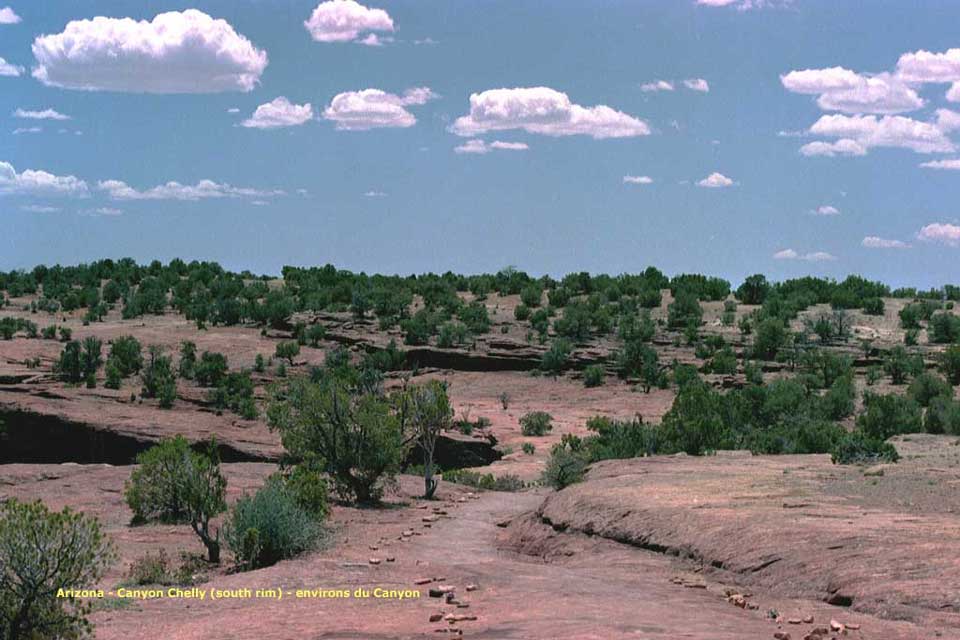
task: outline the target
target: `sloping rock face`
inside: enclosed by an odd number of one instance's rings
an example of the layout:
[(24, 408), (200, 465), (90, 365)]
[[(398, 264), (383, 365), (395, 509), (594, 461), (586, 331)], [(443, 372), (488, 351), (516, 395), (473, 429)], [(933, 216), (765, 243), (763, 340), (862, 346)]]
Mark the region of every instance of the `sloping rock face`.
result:
[(584, 533), (703, 562), (707, 572), (720, 573), (737, 583), (792, 597), (812, 598), (887, 618), (937, 624), (952, 630), (948, 635), (960, 637), (960, 491), (960, 451), (955, 438), (915, 435), (898, 444), (905, 461), (886, 469), (883, 476), (865, 475), (862, 468), (833, 466), (827, 456), (751, 456), (731, 455), (703, 458), (666, 457), (603, 462), (595, 465), (584, 482), (548, 496), (537, 511), (540, 520), (557, 530)]

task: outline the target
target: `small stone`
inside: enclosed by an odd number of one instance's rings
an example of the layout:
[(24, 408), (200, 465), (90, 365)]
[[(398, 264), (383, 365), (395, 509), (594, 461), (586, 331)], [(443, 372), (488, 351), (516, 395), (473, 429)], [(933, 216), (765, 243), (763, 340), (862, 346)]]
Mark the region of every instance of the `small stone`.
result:
[(371, 564), (380, 564), (380, 558), (369, 558), (371, 559), (366, 562), (369, 562)]
[(432, 578), (419, 578), (414, 580), (414, 584), (416, 585), (420, 585), (427, 584), (431, 582), (432, 582)]
[(473, 584), (468, 584), (466, 587), (467, 591), (476, 591), (477, 589), (477, 585)]
[(814, 616), (812, 615), (807, 615), (803, 617), (802, 621), (807, 624), (810, 624), (814, 622)]
[(791, 640), (791, 633), (779, 631), (774, 633), (773, 637), (777, 640)]
[(844, 629), (844, 625), (837, 621), (832, 619), (830, 622), (830, 630), (837, 632), (842, 632)]
[(389, 556), (385, 558), (386, 562), (391, 563), (395, 562), (395, 557), (391, 556)]
[(802, 620), (799, 618), (791, 618), (787, 620), (788, 624), (798, 625), (802, 623)]
[(375, 551), (379, 549), (379, 547), (375, 545), (371, 545), (370, 544), (369, 549)]
[(443, 619), (443, 614), (435, 613), (437, 614), (432, 614), (429, 619), (430, 622), (437, 622)]
[(848, 623), (845, 625), (846, 629), (853, 630), (855, 631), (860, 629), (861, 625), (858, 623)]

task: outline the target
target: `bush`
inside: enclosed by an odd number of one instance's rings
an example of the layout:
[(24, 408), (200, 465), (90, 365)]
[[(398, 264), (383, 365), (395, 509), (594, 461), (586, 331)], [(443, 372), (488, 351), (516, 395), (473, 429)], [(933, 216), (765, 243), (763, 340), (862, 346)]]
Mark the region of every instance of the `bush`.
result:
[(515, 307), (514, 312), (514, 318), (518, 321), (524, 321), (529, 319), (532, 313), (531, 308), (521, 303)]
[(155, 554), (148, 553), (132, 562), (123, 581), (123, 585), (142, 586), (151, 585), (174, 586), (187, 586), (195, 584), (199, 581), (194, 575), (198, 568), (197, 561), (202, 559), (184, 554), (182, 563), (175, 568), (164, 548)]
[(600, 386), (604, 384), (605, 376), (605, 371), (602, 365), (595, 364), (589, 366), (585, 369), (583, 378), (585, 387), (591, 388)]
[(700, 455), (718, 449), (726, 436), (726, 428), (721, 412), (719, 396), (704, 384), (692, 384), (680, 389), (669, 411), (664, 415), (659, 429), (667, 449), (685, 452), (690, 455)]
[(125, 378), (137, 373), (141, 370), (143, 363), (142, 351), (140, 342), (134, 336), (120, 336), (112, 342), (108, 356), (108, 362), (112, 360), (121, 378)]
[(858, 428), (869, 438), (883, 441), (894, 435), (909, 433), (917, 433), (922, 432), (922, 416), (920, 406), (912, 399), (894, 395), (882, 395), (866, 393), (864, 397), (865, 411), (858, 416), (856, 423)]
[(588, 464), (581, 451), (575, 450), (574, 446), (569, 439), (555, 445), (552, 449), (542, 475), (542, 481), (547, 485), (559, 490), (582, 480)]
[(486, 306), (481, 302), (475, 301), (463, 308), (458, 314), (460, 319), (466, 326), (471, 333), (479, 335), (489, 332), (491, 323)]
[(311, 346), (318, 349), (320, 341), (326, 337), (326, 330), (324, 325), (317, 323), (309, 326), (305, 331), (304, 336)]
[(115, 559), (113, 546), (102, 532), (97, 519), (65, 508), (62, 512), (52, 512), (40, 502), (22, 503), (13, 498), (0, 503), (0, 631), (0, 637), (11, 639), (82, 638), (93, 630), (87, 618), (92, 609), (92, 601), (71, 596), (58, 597), (59, 589), (89, 589), (98, 582)]
[(671, 328), (682, 328), (693, 325), (697, 326), (701, 325), (703, 312), (696, 294), (692, 292), (684, 290), (677, 291), (674, 301), (668, 307), (668, 326)]
[(898, 385), (904, 384), (909, 377), (921, 373), (923, 369), (923, 363), (919, 356), (912, 357), (908, 355), (904, 348), (899, 346), (894, 348), (890, 351), (885, 359), (883, 364), (885, 372), (890, 376), (893, 384)]
[(536, 448), (534, 444), (529, 442), (524, 442), (521, 447), (524, 454), (529, 455), (534, 455)]
[(199, 361), (194, 367), (194, 377), (198, 385), (202, 387), (215, 387), (219, 385), (225, 376), (228, 369), (228, 363), (227, 358), (224, 354), (215, 352), (204, 351)]
[(532, 284), (522, 289), (520, 293), (521, 302), (528, 307), (540, 307), (542, 296), (542, 289), (537, 285)]
[(522, 435), (527, 436), (542, 436), (551, 431), (553, 427), (551, 423), (553, 418), (549, 413), (542, 411), (535, 411), (524, 414), (519, 420)]
[(780, 349), (786, 344), (789, 332), (780, 318), (767, 318), (759, 323), (756, 328), (756, 334), (754, 340), (752, 353), (754, 358), (766, 360), (771, 360), (775, 359)]
[(141, 396), (148, 398), (158, 398), (160, 408), (171, 408), (176, 397), (176, 382), (172, 369), (170, 357), (162, 355), (162, 351), (159, 346), (153, 345), (148, 348), (149, 359), (141, 374), (143, 385)]
[(883, 316), (885, 312), (885, 306), (883, 301), (880, 297), (866, 298), (862, 304), (862, 309), (865, 314), (876, 316)]
[(320, 462), (309, 460), (294, 466), (284, 478), (288, 490), (292, 492), (299, 506), (307, 512), (317, 521), (323, 520), (328, 514), (328, 486)]
[(592, 320), (592, 316), (589, 308), (585, 303), (569, 303), (564, 309), (562, 317), (556, 319), (553, 323), (554, 330), (558, 335), (576, 342), (582, 342), (587, 340), (591, 336)]
[(440, 328), (437, 340), (437, 346), (441, 348), (450, 348), (463, 345), (467, 342), (469, 333), (465, 324), (459, 322), (451, 321), (443, 324)]
[(939, 344), (960, 342), (960, 317), (957, 316), (950, 312), (940, 312), (932, 315), (929, 323), (928, 334), (930, 342)]
[(64, 347), (57, 362), (54, 367), (61, 379), (71, 383), (79, 383), (84, 377), (81, 346), (78, 341), (70, 341)]
[(540, 365), (540, 370), (555, 376), (559, 375), (566, 367), (572, 348), (571, 342), (563, 338), (557, 338), (552, 341), (548, 350), (542, 355)]
[(940, 369), (947, 379), (952, 385), (960, 385), (960, 345), (955, 345), (947, 348), (940, 358)]
[(363, 377), (348, 365), (335, 370), (328, 369), (320, 372), (315, 380), (295, 379), (276, 393), (268, 410), (269, 425), (280, 433), (282, 443), (293, 460), (317, 459), (324, 461), (324, 470), (329, 474), (339, 495), (363, 503), (376, 502), (379, 498), (383, 479), (393, 476), (398, 470), (404, 454), (404, 443), (401, 425), (390, 402), (379, 389), (363, 384)]
[(315, 519), (300, 505), (294, 492), (280, 478), (270, 478), (255, 494), (242, 496), (234, 505), (224, 526), (226, 544), (233, 553), (242, 569), (249, 570), (272, 565), (281, 560), (293, 557), (312, 548), (319, 538), (321, 531)]
[[(180, 359), (178, 367), (178, 371), (179, 377), (186, 379), (192, 379), (196, 376), (197, 364), (197, 349), (196, 344), (191, 341), (182, 341), (180, 347)], [(208, 384), (200, 386), (210, 386), (213, 384), (212, 379), (219, 377), (226, 368), (226, 358), (223, 359), (223, 370), (217, 371), (219, 363), (212, 360), (219, 360), (217, 357), (211, 360), (208, 355), (208, 359), (204, 366), (202, 374), (204, 381)]]
[(944, 395), (932, 398), (924, 417), (924, 428), (927, 433), (960, 435), (960, 403), (954, 401), (952, 397)]
[(925, 372), (917, 376), (910, 384), (907, 391), (907, 396), (911, 398), (923, 407), (927, 407), (933, 398), (939, 396), (945, 396), (952, 399), (953, 393), (953, 388), (948, 382), (936, 374)]
[(867, 464), (879, 462), (895, 462), (899, 461), (899, 455), (893, 445), (882, 440), (855, 431), (851, 433), (846, 433), (837, 443), (831, 453), (831, 459), (836, 464)]

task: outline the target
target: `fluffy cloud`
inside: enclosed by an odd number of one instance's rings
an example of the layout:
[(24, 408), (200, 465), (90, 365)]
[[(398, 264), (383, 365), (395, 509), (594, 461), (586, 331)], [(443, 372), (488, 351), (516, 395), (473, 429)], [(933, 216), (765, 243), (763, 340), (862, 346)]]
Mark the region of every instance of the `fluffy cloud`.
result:
[(674, 83), (664, 80), (657, 80), (652, 82), (642, 84), (640, 88), (642, 91), (647, 92), (674, 91)]
[(83, 196), (88, 195), (88, 186), (84, 181), (72, 176), (57, 176), (41, 170), (25, 170), (18, 174), (12, 164), (0, 160), (0, 195), (9, 194), (42, 195)]
[(688, 79), (683, 81), (684, 86), (691, 90), (702, 92), (709, 92), (710, 88), (708, 83), (705, 79), (699, 78), (694, 78), (692, 79)]
[(718, 172), (714, 172), (705, 178), (697, 182), (698, 187), (711, 188), (723, 188), (731, 186), (735, 183), (733, 180)]
[(241, 123), (242, 127), (265, 129), (294, 126), (303, 124), (313, 119), (314, 114), (311, 103), (300, 105), (291, 103), (286, 97), (280, 96), (270, 102), (258, 106), (253, 115)]
[(880, 74), (873, 76), (865, 76), (841, 67), (833, 67), (822, 69), (809, 69), (791, 72), (780, 77), (782, 84), (789, 91), (802, 94), (818, 95), (817, 104), (822, 110), (858, 114), (868, 113), (879, 114), (892, 114), (915, 110), (923, 106), (924, 102), (914, 90), (890, 74)]
[(24, 71), (23, 67), (18, 66), (7, 62), (4, 58), (0, 57), (0, 77), (18, 77)]
[(210, 180), (201, 180), (195, 185), (184, 185), (174, 181), (142, 191), (135, 190), (124, 182), (116, 180), (99, 181), (97, 188), (105, 192), (114, 200), (166, 200), (195, 201), (212, 198), (265, 197), (283, 195), (283, 191), (278, 190), (266, 191), (248, 188), (240, 188), (214, 182)]
[(839, 215), (840, 213), (839, 209), (831, 205), (822, 205), (812, 212), (817, 215), (826, 216), (830, 216)]
[[(901, 116), (848, 116), (836, 114), (822, 116), (810, 129), (810, 133), (827, 137), (835, 137), (844, 140), (852, 140), (864, 151), (873, 147), (890, 147), (910, 149), (919, 153), (952, 152), (955, 148), (953, 143), (937, 125)], [(847, 155), (862, 155), (856, 147), (851, 147), (852, 152)], [(829, 153), (821, 153), (818, 155), (829, 155)]]
[[(382, 42), (371, 32), (367, 38), (360, 40), (360, 33), (379, 31), (394, 32), (394, 24), (388, 13), (381, 9), (369, 8), (352, 0), (329, 0), (318, 5), (304, 24), (313, 40), (321, 42), (345, 42), (356, 41), (369, 45), (378, 45)], [(368, 39), (373, 35), (373, 40)]]
[(55, 213), (61, 211), (61, 208), (57, 207), (50, 206), (44, 205), (24, 205), (19, 208), (23, 211), (33, 213)]
[(336, 122), (336, 128), (340, 130), (364, 130), (387, 127), (410, 127), (416, 123), (416, 118), (406, 107), (412, 105), (421, 105), (437, 96), (427, 87), (408, 89), (401, 97), (378, 89), (369, 89), (341, 93), (335, 96), (323, 113), (323, 118)]
[(802, 146), (800, 149), (801, 154), (807, 156), (820, 156), (833, 157), (838, 155), (845, 156), (861, 156), (866, 154), (867, 150), (856, 141), (849, 139), (841, 139), (831, 143), (820, 141), (812, 142)]
[(836, 260), (835, 256), (823, 251), (801, 254), (792, 249), (785, 249), (775, 253), (772, 258), (779, 260), (800, 260), (812, 262), (831, 261)]
[(194, 9), (158, 14), (151, 22), (102, 17), (69, 22), (62, 33), (37, 37), (31, 47), (37, 63), (33, 76), (46, 85), (72, 89), (151, 93), (210, 93), (228, 91), (252, 91), (268, 63), (266, 52), (258, 49), (227, 22)]
[(462, 144), (454, 148), (455, 152), (461, 154), (486, 154), (492, 151), (497, 150), (520, 151), (529, 149), (528, 145), (524, 143), (514, 142), (494, 141), (489, 144), (480, 139), (474, 139), (468, 140)]
[(866, 248), (875, 249), (901, 249), (910, 248), (911, 245), (900, 240), (886, 239), (876, 236), (867, 236), (862, 241), (862, 246)]
[(953, 159), (946, 159), (926, 162), (919, 165), (924, 168), (928, 168), (940, 170), (960, 170), (960, 159), (955, 158)]
[(960, 49), (954, 48), (942, 53), (935, 53), (923, 50), (904, 54), (899, 58), (896, 69), (897, 76), (906, 82), (915, 83), (944, 83), (960, 81)]
[(552, 136), (587, 135), (596, 139), (628, 137), (650, 135), (649, 126), (643, 121), (604, 105), (585, 107), (572, 103), (566, 94), (547, 87), (532, 87), (528, 88), (494, 89), (472, 94), (470, 98), (470, 113), (456, 120), (450, 129), (454, 134), (470, 137), (490, 131), (521, 129), (528, 132)]
[(945, 96), (948, 101), (953, 102), (960, 102), (960, 82), (956, 82), (951, 85)]
[(628, 176), (623, 176), (622, 180), (624, 184), (634, 184), (647, 185), (653, 183), (653, 179), (648, 176), (636, 176), (626, 175)]
[(943, 244), (952, 247), (960, 247), (960, 226), (947, 223), (934, 223), (924, 226), (917, 234), (918, 240)]
[(4, 25), (17, 24), (21, 22), (21, 18), (15, 13), (13, 9), (8, 6), (6, 7), (0, 8), (0, 25)]
[(49, 108), (41, 111), (27, 110), (18, 107), (13, 113), (14, 117), (25, 119), (46, 120), (55, 120), (62, 121), (71, 119), (71, 117), (58, 112), (55, 110)]

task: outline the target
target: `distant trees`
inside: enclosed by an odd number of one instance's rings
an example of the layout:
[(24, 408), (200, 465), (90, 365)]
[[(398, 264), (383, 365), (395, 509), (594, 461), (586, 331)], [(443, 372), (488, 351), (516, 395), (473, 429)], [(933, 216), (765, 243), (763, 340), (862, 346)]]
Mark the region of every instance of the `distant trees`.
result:
[(770, 289), (770, 285), (764, 275), (760, 274), (754, 274), (745, 279), (745, 280), (736, 291), (736, 296), (743, 304), (754, 305), (762, 305)]
[(143, 385), (141, 395), (147, 398), (158, 398), (160, 408), (171, 408), (176, 398), (176, 381), (173, 371), (170, 357), (164, 355), (161, 346), (151, 345), (148, 350), (148, 359), (141, 373), (141, 377)]

